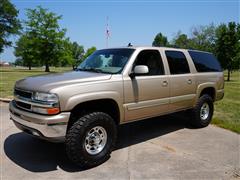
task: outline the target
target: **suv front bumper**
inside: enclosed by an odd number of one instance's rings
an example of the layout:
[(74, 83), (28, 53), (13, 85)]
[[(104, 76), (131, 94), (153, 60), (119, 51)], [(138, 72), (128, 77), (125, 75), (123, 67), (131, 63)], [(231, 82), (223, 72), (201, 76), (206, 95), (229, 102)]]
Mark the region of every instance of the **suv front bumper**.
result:
[(18, 128), (27, 133), (49, 141), (62, 142), (64, 142), (67, 128), (67, 124), (69, 120), (70, 114), (70, 112), (63, 112), (59, 114), (55, 115), (47, 116), (49, 115), (42, 115), (29, 112), (20, 109), (15, 106), (14, 101), (13, 101), (9, 103), (10, 117)]

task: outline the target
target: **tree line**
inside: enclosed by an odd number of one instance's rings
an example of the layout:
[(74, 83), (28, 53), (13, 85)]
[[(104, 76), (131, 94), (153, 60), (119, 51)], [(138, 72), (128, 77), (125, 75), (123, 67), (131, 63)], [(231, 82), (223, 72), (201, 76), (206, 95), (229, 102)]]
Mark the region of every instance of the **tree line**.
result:
[(239, 70), (240, 66), (240, 23), (230, 22), (227, 24), (221, 24), (217, 26), (213, 24), (202, 26), (192, 28), (190, 36), (179, 31), (177, 33), (173, 40), (169, 42), (166, 36), (164, 36), (161, 32), (156, 35), (152, 44), (154, 46), (174, 47), (177, 48), (192, 49), (210, 52), (214, 54), (218, 59), (223, 69), (226, 69), (228, 72), (228, 76), (227, 80), (230, 81), (230, 74), (232, 70)]
[(59, 25), (58, 21), (63, 17), (59, 16), (39, 6), (35, 9), (26, 9), (27, 20), (23, 22), (24, 28), (21, 34), (19, 39), (16, 43), (15, 52), (15, 56), (18, 57), (16, 64), (23, 63), (21, 64), (28, 66), (30, 70), (32, 66), (36, 66), (45, 65), (45, 71), (49, 73), (49, 65), (58, 66), (67, 66), (72, 65), (73, 69), (87, 56), (97, 49), (94, 47), (90, 48), (84, 53), (84, 47), (76, 42), (71, 42), (69, 38), (66, 37), (66, 29), (62, 29)]
[[(66, 29), (61, 28), (59, 25), (59, 21), (62, 17), (39, 6), (34, 9), (26, 9), (27, 20), (21, 22), (17, 17), (18, 15), (18, 11), (13, 4), (10, 3), (9, 0), (1, 0), (0, 7), (0, 53), (3, 52), (4, 47), (11, 46), (12, 42), (8, 40), (11, 35), (19, 35), (19, 37), (14, 48), (14, 53), (17, 58), (14, 64), (28, 66), (30, 70), (34, 66), (45, 66), (45, 71), (50, 72), (49, 66), (72, 66), (74, 68), (79, 64), (88, 56), (96, 50), (94, 46), (84, 51), (84, 47), (76, 42), (71, 42), (70, 38), (66, 37)], [(230, 22), (227, 24), (221, 24), (217, 26), (213, 24), (195, 27), (191, 29), (190, 35), (185, 34), (180, 31), (178, 31), (174, 38), (170, 41), (161, 32), (156, 35), (153, 41), (152, 46), (158, 46), (173, 47), (189, 49), (193, 49), (211, 52), (218, 58), (223, 68), (228, 70), (228, 81), (230, 78), (230, 72), (235, 69), (239, 69), (240, 65), (240, 23)]]
[(38, 6), (34, 9), (27, 9), (26, 12), (27, 20), (21, 22), (17, 18), (18, 12), (13, 4), (10, 3), (9, 0), (2, 0), (2, 3), (0, 3), (0, 27), (1, 31), (0, 36), (0, 53), (3, 52), (4, 47), (11, 46), (11, 42), (8, 40), (10, 35), (19, 35), (19, 39), (18, 39), (14, 48), (14, 53), (17, 58), (14, 64), (19, 65), (27, 66), (30, 71), (33, 66), (45, 66), (45, 71), (48, 72), (50, 71), (50, 66), (72, 66), (73, 69), (77, 67), (86, 57), (93, 53), (97, 49), (94, 46), (84, 51), (84, 47), (76, 42), (71, 42), (70, 38), (66, 37), (66, 29), (61, 28), (59, 25), (59, 21), (62, 17), (48, 10)]

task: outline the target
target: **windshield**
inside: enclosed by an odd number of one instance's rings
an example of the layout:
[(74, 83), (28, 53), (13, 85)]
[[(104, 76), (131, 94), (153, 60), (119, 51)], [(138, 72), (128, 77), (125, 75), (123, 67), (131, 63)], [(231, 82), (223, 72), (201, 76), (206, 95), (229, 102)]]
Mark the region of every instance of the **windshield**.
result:
[(134, 51), (134, 49), (103, 49), (105, 50), (100, 50), (96, 51), (91, 55), (84, 60), (78, 67), (77, 70), (84, 71), (90, 71), (102, 73), (107, 73), (114, 74), (121, 73), (123, 69), (130, 57)]

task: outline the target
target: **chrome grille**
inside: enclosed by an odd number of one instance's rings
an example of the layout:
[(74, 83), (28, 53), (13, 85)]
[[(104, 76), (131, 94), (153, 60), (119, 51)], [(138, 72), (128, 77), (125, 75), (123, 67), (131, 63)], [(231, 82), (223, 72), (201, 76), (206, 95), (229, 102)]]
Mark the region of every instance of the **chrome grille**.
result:
[(31, 104), (30, 102), (32, 98), (32, 94), (33, 94), (32, 92), (18, 89), (14, 89), (15, 102), (16, 106), (22, 109), (26, 110), (31, 111)]
[(25, 98), (30, 99), (32, 98), (32, 92), (22, 90), (18, 89), (15, 89), (14, 92), (15, 97), (16, 96)]
[(29, 110), (31, 110), (31, 105), (23, 102), (17, 101), (15, 101), (17, 106), (22, 109)]

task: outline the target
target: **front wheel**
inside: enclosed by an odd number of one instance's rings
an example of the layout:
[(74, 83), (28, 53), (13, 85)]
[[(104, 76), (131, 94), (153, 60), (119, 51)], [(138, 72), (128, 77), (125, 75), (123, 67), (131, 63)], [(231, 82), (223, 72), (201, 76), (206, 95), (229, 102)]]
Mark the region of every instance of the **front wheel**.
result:
[(214, 108), (213, 101), (211, 97), (209, 95), (205, 94), (206, 95), (201, 96), (198, 101), (196, 105), (192, 111), (192, 117), (190, 121), (193, 126), (199, 128), (200, 128), (208, 126), (212, 119)]
[(114, 146), (116, 139), (117, 131), (116, 124), (112, 118), (108, 114), (101, 112), (94, 112), (85, 115), (79, 118), (70, 128), (67, 133), (66, 138), (66, 151), (69, 159), (76, 164), (82, 167), (87, 168), (93, 167), (98, 165), (102, 163), (107, 160)]

